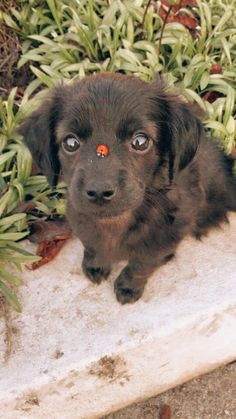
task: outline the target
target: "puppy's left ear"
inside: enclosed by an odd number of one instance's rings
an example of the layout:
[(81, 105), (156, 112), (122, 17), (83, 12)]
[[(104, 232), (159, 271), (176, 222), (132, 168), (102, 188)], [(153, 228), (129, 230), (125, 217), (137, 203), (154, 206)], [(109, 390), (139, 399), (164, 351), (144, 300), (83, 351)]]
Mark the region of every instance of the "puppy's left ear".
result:
[(178, 100), (176, 103), (170, 103), (172, 110), (170, 117), (170, 127), (169, 125), (171, 140), (171, 147), (173, 158), (173, 177), (187, 166), (193, 159), (196, 153), (201, 140), (204, 135), (204, 131), (203, 126), (200, 120), (202, 113), (198, 107)]
[(31, 114), (23, 123), (19, 128), (18, 131), (24, 137), (24, 141), (28, 147), (36, 164), (46, 176), (50, 185), (54, 186), (56, 185), (60, 170), (60, 165), (58, 157), (58, 148), (55, 137), (55, 127), (59, 116), (60, 108), (60, 101), (57, 99), (56, 90), (40, 108)]
[(199, 107), (186, 102), (177, 94), (168, 93), (166, 85), (160, 77), (157, 77), (152, 86), (154, 88), (155, 102), (158, 107), (157, 113), (159, 117), (157, 121), (160, 128), (160, 136), (162, 141), (159, 142), (159, 151), (161, 156), (167, 156), (169, 163), (169, 180), (172, 181), (178, 174), (182, 170), (192, 161), (197, 151), (200, 142), (204, 135), (204, 130), (200, 119), (203, 115), (203, 111)]

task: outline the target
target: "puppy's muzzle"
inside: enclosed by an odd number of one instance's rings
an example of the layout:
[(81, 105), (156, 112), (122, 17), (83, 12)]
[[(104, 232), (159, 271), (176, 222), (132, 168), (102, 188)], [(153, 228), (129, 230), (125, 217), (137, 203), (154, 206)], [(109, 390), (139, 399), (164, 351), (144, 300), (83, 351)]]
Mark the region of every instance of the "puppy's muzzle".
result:
[(87, 185), (86, 184), (85, 196), (89, 202), (100, 205), (110, 202), (115, 196), (116, 194), (116, 189), (112, 183), (110, 182), (94, 181)]

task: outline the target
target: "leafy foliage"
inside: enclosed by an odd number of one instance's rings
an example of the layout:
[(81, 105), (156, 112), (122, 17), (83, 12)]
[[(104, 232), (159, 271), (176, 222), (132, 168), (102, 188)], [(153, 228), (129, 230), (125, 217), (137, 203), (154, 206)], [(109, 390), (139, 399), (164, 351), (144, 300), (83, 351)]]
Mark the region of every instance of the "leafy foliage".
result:
[[(219, 137), (226, 151), (230, 152), (236, 146), (236, 126), (234, 118), (235, 107), (236, 61), (235, 43), (236, 39), (236, 0), (204, 0), (197, 3), (193, 0), (161, 0), (160, 4), (156, 1), (133, 0), (18, 0), (0, 12), (0, 21), (17, 34), (22, 44), (22, 55), (18, 62), (18, 69), (28, 63), (34, 78), (20, 97), (17, 88), (12, 89), (7, 100), (0, 102), (0, 119), (2, 127), (0, 133), (0, 225), (0, 292), (19, 311), (19, 303), (8, 285), (19, 285), (19, 281), (6, 270), (6, 259), (19, 270), (20, 262), (28, 262), (33, 258), (14, 243), (29, 233), (29, 223), (40, 217), (48, 217), (62, 214), (64, 210), (64, 201), (65, 185), (61, 182), (55, 190), (50, 189), (44, 176), (31, 174), (31, 158), (15, 129), (24, 116), (38, 104), (44, 95), (42, 88), (52, 87), (61, 80), (68, 84), (91, 73), (104, 71), (119, 72), (136, 75), (145, 80), (152, 80), (157, 72), (161, 73), (170, 85), (174, 85), (189, 98), (198, 103), (206, 112), (207, 116), (205, 126), (213, 135)], [(21, 203), (29, 200), (34, 202), (34, 211), (27, 214), (18, 210)]]
[[(20, 286), (21, 280), (13, 274), (14, 269), (20, 271), (22, 263), (30, 263), (38, 261), (39, 259), (20, 247), (16, 242), (26, 237), (29, 232), (29, 223), (41, 216), (49, 216), (55, 213), (60, 216), (64, 211), (64, 198), (56, 199), (66, 192), (64, 186), (61, 182), (55, 192), (50, 189), (44, 176), (31, 176), (32, 162), (31, 156), (27, 148), (23, 145), (20, 137), (15, 131), (18, 124), (27, 108), (32, 106), (32, 101), (27, 101), (27, 89), (19, 108), (16, 96), (16, 87), (11, 92), (7, 101), (0, 100), (0, 119), (1, 123), (0, 134), (0, 295), (18, 311), (20, 311), (20, 304), (11, 286)], [(27, 200), (31, 200), (31, 207), (35, 210), (29, 214), (23, 211), (27, 206), (21, 203), (27, 204)]]
[[(150, 2), (143, 21), (146, 1), (140, 0), (112, 0), (80, 0), (49, 0), (45, 1), (33, 0), (30, 1), (19, 1), (20, 9), (13, 6), (8, 14), (3, 13), (2, 19), (19, 34), (23, 40), (22, 47), (23, 54), (18, 63), (18, 68), (28, 62), (38, 82), (50, 87), (62, 79), (67, 83), (82, 77), (89, 73), (104, 71), (123, 72), (136, 75), (146, 80), (151, 80), (156, 72), (161, 72), (169, 82), (184, 90), (188, 97), (199, 103), (209, 116), (206, 125), (217, 137), (221, 138), (227, 151), (231, 150), (235, 143), (236, 131), (233, 113), (235, 103), (236, 69), (235, 39), (236, 35), (236, 0), (215, 0), (199, 2), (195, 8), (182, 9), (200, 23), (194, 40), (190, 31), (183, 25), (177, 22), (167, 23), (162, 37), (160, 52), (158, 46), (163, 23), (156, 2)], [(218, 92), (219, 96), (213, 105), (204, 100), (205, 94), (213, 91)], [(212, 65), (217, 63), (223, 71), (216, 75), (211, 73)], [(169, 9), (167, 0), (160, 7)]]

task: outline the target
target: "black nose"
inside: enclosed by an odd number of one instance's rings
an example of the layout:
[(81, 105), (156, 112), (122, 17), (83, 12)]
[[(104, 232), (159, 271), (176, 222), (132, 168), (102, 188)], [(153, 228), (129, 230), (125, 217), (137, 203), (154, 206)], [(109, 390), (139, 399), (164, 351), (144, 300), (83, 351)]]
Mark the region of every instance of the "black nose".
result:
[(98, 185), (93, 185), (93, 187), (87, 188), (87, 190), (85, 192), (87, 199), (91, 202), (100, 203), (104, 201), (111, 201), (115, 195), (115, 189), (114, 187), (113, 189), (111, 185), (104, 185), (96, 184)]

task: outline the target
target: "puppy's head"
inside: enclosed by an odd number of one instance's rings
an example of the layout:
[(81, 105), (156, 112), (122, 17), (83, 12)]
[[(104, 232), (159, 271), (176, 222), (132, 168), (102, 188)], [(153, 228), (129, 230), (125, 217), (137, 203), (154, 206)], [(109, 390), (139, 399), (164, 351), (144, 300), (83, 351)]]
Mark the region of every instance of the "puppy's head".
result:
[(102, 74), (89, 77), (73, 85), (56, 88), (45, 103), (22, 124), (20, 130), (37, 164), (45, 174), (52, 185), (56, 184), (60, 169), (62, 169), (68, 188), (68, 205), (72, 206), (76, 211), (101, 217), (112, 217), (139, 207), (144, 200), (146, 190), (154, 186), (160, 188), (167, 186), (191, 161), (196, 151), (202, 130), (201, 125), (187, 105), (167, 94), (161, 82), (149, 84), (135, 77), (109, 74)]

